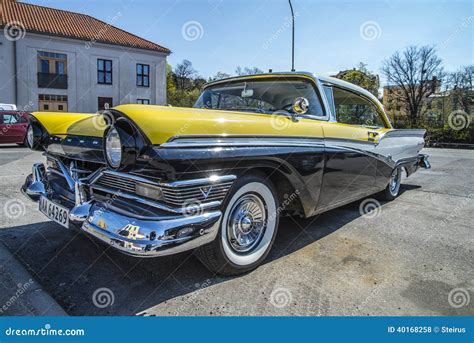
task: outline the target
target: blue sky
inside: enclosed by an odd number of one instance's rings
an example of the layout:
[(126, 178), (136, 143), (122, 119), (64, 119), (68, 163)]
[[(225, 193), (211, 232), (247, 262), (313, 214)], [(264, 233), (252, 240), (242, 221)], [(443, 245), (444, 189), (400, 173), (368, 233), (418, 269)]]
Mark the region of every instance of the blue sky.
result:
[[(189, 59), (201, 75), (207, 78), (219, 71), (233, 73), (236, 66), (256, 66), (263, 70), (271, 68), (275, 71), (289, 70), (291, 65), (291, 44), (290, 14), (287, 0), (102, 0), (29, 0), (25, 2), (85, 13), (106, 21), (115, 16), (114, 25), (162, 45), (174, 51), (167, 61), (173, 65), (184, 59)], [(378, 1), (336, 0), (292, 0), (296, 15), (296, 69), (310, 71), (327, 75), (356, 66), (360, 62), (367, 63), (370, 70), (379, 73), (382, 60), (396, 51), (412, 44), (435, 45), (446, 69), (455, 70), (461, 66), (473, 63), (474, 2), (470, 0), (433, 1), (423, 0), (382, 0)], [(187, 35), (185, 27), (190, 28)]]

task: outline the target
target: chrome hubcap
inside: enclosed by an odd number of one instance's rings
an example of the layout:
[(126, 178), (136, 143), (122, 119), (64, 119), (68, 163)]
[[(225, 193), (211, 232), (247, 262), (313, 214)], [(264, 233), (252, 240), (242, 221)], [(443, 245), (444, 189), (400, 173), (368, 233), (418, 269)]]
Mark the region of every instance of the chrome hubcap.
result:
[(232, 206), (227, 224), (227, 235), (230, 245), (236, 252), (243, 253), (248, 252), (257, 246), (261, 239), (265, 230), (267, 214), (266, 213), (265, 206), (261, 198), (254, 194), (247, 194), (243, 196)]
[(393, 195), (397, 195), (400, 186), (401, 176), (401, 172), (399, 168), (398, 168), (393, 171), (390, 181), (390, 186), (389, 186), (391, 194)]

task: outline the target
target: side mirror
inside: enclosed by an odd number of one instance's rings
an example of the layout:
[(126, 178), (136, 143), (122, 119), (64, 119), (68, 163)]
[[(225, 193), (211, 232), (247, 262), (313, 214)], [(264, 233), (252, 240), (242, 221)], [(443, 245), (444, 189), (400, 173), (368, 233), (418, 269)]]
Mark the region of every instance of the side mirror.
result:
[(292, 109), (295, 114), (300, 115), (304, 114), (308, 111), (309, 107), (309, 102), (306, 98), (302, 97), (297, 97), (299, 98), (296, 98), (292, 106)]

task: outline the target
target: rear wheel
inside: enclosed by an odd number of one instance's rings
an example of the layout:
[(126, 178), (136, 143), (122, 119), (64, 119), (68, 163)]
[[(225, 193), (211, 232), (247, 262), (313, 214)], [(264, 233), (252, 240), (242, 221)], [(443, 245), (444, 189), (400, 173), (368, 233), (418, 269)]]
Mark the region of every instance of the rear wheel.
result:
[(232, 187), (226, 201), (218, 235), (214, 241), (197, 249), (196, 255), (206, 267), (214, 272), (226, 275), (235, 275), (249, 271), (260, 265), (270, 251), (276, 236), (278, 226), (277, 203), (277, 198), (272, 184), (263, 177), (249, 175), (238, 179)]
[(384, 200), (390, 201), (395, 199), (399, 194), (401, 182), (402, 174), (402, 169), (403, 168), (399, 167), (395, 169), (392, 172), (389, 183), (385, 189), (382, 193)]

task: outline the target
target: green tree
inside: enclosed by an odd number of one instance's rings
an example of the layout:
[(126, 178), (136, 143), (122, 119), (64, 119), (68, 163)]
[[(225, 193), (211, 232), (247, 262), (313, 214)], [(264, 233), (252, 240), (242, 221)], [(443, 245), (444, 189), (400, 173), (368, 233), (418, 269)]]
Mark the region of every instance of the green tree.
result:
[(367, 69), (367, 65), (361, 62), (360, 61), (359, 65), (351, 70), (347, 70), (339, 72), (336, 77), (359, 86), (367, 90), (373, 94), (378, 98), (378, 92), (380, 84), (378, 75), (374, 74)]

